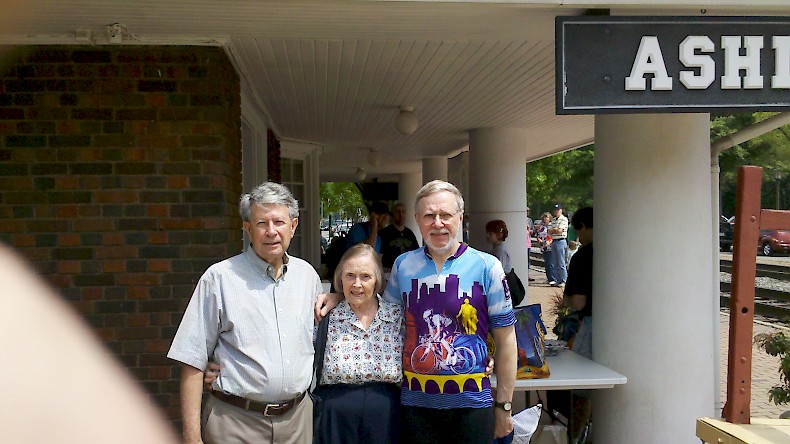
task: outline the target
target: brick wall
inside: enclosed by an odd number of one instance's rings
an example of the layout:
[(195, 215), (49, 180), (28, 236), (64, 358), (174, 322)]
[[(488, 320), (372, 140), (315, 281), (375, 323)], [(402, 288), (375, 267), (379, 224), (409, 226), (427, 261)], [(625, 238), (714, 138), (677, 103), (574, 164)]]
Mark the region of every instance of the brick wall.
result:
[(95, 329), (98, 336), (174, 419), (178, 416), (178, 372), (165, 355), (195, 283), (207, 266), (240, 251), (242, 233), (236, 205), (241, 192), (240, 91), (238, 78), (222, 49), (198, 47), (111, 47), (49, 46), (16, 48), (0, 47), (0, 239), (18, 249), (71, 303)]

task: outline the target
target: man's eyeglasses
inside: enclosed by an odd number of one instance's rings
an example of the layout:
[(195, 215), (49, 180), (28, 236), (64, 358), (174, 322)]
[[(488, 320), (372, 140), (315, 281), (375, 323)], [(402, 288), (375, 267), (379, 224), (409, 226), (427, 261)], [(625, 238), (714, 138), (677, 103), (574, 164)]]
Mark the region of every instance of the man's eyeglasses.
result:
[(432, 224), (438, 216), (442, 223), (449, 223), (459, 212), (449, 213), (443, 212), (441, 213), (426, 213), (421, 217), (423, 224)]

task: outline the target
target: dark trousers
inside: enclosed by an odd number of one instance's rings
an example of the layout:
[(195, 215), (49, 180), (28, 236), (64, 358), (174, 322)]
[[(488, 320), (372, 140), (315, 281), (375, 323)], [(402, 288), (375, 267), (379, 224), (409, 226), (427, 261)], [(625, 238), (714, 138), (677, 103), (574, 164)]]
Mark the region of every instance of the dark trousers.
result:
[(436, 409), (407, 406), (402, 407), (402, 418), (404, 426), (403, 438), (405, 442), (412, 444), (491, 444), (494, 436), (494, 413), (493, 408)]
[(401, 433), (400, 406), (400, 388), (397, 384), (379, 383), (369, 383), (361, 385), (321, 385), (315, 392), (323, 401), (323, 413), (319, 427), (320, 444), (365, 444), (370, 443), (399, 444)]

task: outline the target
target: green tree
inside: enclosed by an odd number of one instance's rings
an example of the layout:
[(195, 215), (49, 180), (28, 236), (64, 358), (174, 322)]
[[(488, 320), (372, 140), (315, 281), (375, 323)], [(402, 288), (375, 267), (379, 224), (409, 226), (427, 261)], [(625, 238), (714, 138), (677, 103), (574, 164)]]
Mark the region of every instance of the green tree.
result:
[(360, 190), (354, 183), (348, 182), (324, 182), (320, 184), (320, 194), (322, 205), (323, 216), (339, 217), (343, 219), (356, 218), (361, 208), (364, 212), (365, 207)]
[(533, 218), (538, 218), (542, 212), (548, 211), (556, 201), (562, 203), (567, 211), (573, 211), (584, 206), (592, 205), (593, 201), (594, 163), (594, 144), (585, 147), (561, 153), (527, 163), (527, 192), (530, 209), (530, 213)]
[[(721, 213), (725, 215), (734, 215), (737, 169), (740, 165), (755, 165), (763, 168), (762, 207), (786, 209), (790, 203), (790, 195), (787, 188), (790, 181), (790, 126), (785, 126), (728, 149), (719, 155), (720, 173)], [(712, 115), (710, 133), (712, 142), (770, 117), (776, 113), (759, 112), (719, 115)]]
[[(734, 215), (737, 168), (742, 165), (754, 165), (763, 167), (762, 208), (790, 209), (790, 124), (726, 150), (720, 156), (720, 185), (723, 215)], [(594, 144), (586, 147), (557, 154), (527, 164), (527, 182), (528, 204), (533, 218), (550, 209), (554, 202), (561, 202), (567, 210), (573, 211), (585, 205), (593, 205), (593, 178)], [(759, 122), (776, 114), (767, 112), (711, 115), (710, 138), (713, 141)]]

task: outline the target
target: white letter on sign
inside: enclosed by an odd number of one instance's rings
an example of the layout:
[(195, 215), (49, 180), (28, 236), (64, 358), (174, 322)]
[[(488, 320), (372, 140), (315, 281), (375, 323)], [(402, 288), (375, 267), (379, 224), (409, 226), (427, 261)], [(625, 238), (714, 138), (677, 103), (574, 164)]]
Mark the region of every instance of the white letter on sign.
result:
[(646, 90), (646, 85), (645, 74), (653, 74), (651, 81), (651, 90), (672, 90), (672, 78), (668, 76), (663, 58), (657, 37), (653, 36), (643, 36), (631, 70), (630, 76), (625, 79), (625, 90)]
[(722, 36), (722, 48), (724, 49), (725, 63), (725, 67), (724, 74), (721, 79), (721, 89), (742, 89), (741, 82), (740, 70), (745, 70), (746, 74), (744, 78), (743, 89), (763, 89), (763, 77), (760, 73), (760, 51), (763, 47), (763, 36), (743, 36), (746, 53), (744, 56), (740, 56), (741, 42), (741, 36)]
[(775, 52), (775, 74), (772, 78), (772, 88), (779, 89), (790, 89), (790, 36), (773, 36), (773, 48)]
[(698, 67), (700, 69), (698, 77), (693, 71), (681, 71), (679, 75), (680, 82), (688, 89), (706, 89), (715, 81), (715, 61), (709, 56), (694, 53), (698, 48), (701, 53), (709, 53), (713, 52), (715, 48), (714, 44), (710, 38), (706, 36), (688, 36), (679, 46), (679, 59), (684, 66), (690, 68)]

